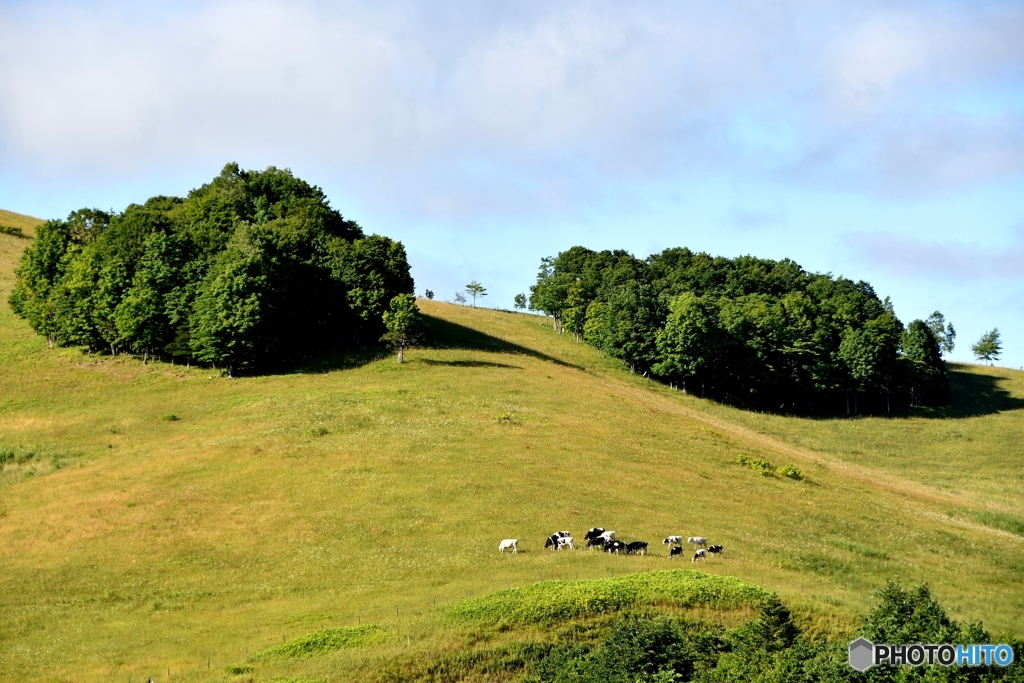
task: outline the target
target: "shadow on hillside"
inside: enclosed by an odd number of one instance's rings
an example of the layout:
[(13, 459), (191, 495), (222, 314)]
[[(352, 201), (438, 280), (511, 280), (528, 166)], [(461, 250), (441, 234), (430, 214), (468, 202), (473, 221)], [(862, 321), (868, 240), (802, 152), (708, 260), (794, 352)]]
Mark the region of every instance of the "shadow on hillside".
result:
[(947, 365), (949, 380), (949, 405), (929, 409), (921, 414), (926, 417), (949, 418), (971, 417), (1008, 411), (1024, 409), (1024, 399), (1013, 396), (1000, 386), (1004, 379), (996, 376), (976, 374), (965, 370), (955, 365)]
[(443, 349), (461, 349), (520, 354), (578, 370), (585, 370), (580, 366), (571, 364), (535, 350), (512, 343), (465, 326), (437, 317), (425, 314), (423, 316), (427, 340), (425, 344), (426, 348)]
[(461, 367), (480, 367), (510, 369), (523, 369), (519, 366), (512, 365), (501, 363), (482, 361), (463, 360), (447, 361), (426, 358), (424, 359), (417, 359), (413, 362), (421, 362), (427, 365), (434, 366)]
[(391, 349), (383, 346), (372, 347), (350, 348), (335, 350), (326, 350), (297, 361), (293, 364), (263, 373), (255, 373), (256, 375), (263, 374), (321, 374), (341, 370), (354, 369), (395, 354)]

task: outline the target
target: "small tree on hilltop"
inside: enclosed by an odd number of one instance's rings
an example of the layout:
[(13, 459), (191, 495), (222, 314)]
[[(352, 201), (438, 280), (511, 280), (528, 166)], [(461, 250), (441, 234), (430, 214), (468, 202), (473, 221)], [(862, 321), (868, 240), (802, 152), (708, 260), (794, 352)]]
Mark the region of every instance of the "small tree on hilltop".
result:
[(456, 303), (464, 305), (467, 301), (466, 297), (460, 292), (455, 292), (454, 299)]
[(421, 337), (422, 322), (413, 294), (401, 294), (391, 299), (390, 310), (383, 313), (383, 320), (387, 331), (380, 339), (398, 349), (398, 363), (404, 363), (404, 351), (406, 347), (415, 345)]
[(990, 364), (995, 360), (998, 360), (1002, 350), (1000, 333), (997, 327), (992, 330), (983, 334), (977, 343), (972, 345), (971, 349), (976, 359), (986, 361)]
[(476, 298), (486, 296), (486, 289), (477, 281), (475, 280), (465, 286), (465, 291), (473, 297), (473, 306), (475, 309)]
[(520, 293), (514, 296), (514, 304), (515, 308), (521, 310), (525, 310), (528, 304), (526, 295), (524, 293)]
[(425, 297), (429, 300), (433, 300), (434, 296), (434, 292), (430, 289), (426, 289), (425, 292)]

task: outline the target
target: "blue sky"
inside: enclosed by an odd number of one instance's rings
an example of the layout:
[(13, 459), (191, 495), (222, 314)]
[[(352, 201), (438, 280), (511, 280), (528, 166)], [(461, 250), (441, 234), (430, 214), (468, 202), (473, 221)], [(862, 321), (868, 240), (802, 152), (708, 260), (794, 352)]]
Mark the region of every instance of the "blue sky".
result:
[(43, 217), (61, 217), (82, 205), (117, 209), (155, 194), (181, 194), (213, 177), (228, 160), (250, 168), (283, 167), (324, 188), (334, 206), (369, 230), (402, 239), (409, 251), (419, 294), (425, 287), (448, 299), (472, 278), (488, 287), (485, 305), (505, 307), (532, 282), (540, 258), (575, 245), (627, 249), (640, 256), (675, 245), (721, 254), (795, 259), (807, 269), (869, 280), (905, 322), (940, 309), (959, 331), (954, 359), (969, 360), (969, 344), (995, 325), (1003, 332), (1005, 366), (1024, 367), (1024, 4), (1018, 2), (630, 2), (286, 2), (78, 3), (0, 2), (0, 207)]

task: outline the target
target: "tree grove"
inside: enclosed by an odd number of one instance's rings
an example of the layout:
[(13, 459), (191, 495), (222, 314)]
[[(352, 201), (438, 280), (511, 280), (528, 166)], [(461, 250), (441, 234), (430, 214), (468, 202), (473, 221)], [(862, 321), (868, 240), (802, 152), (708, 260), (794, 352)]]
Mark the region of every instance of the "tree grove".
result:
[(530, 306), (552, 317), (555, 330), (567, 332), (625, 363), (635, 372), (653, 377), (691, 393), (755, 408), (807, 412), (885, 412), (901, 406), (942, 402), (946, 394), (947, 378), (939, 342), (928, 324), (916, 320), (906, 328), (896, 317), (888, 300), (880, 300), (868, 283), (807, 272), (791, 260), (773, 261), (746, 256), (728, 260), (678, 247), (641, 260), (623, 251), (596, 252), (578, 246), (542, 261), (536, 282), (530, 289)]
[(413, 284), (403, 244), (384, 237), (364, 234), (360, 226), (331, 208), (322, 191), (284, 170), (247, 171), (229, 163), (213, 181), (190, 192), (186, 198), (157, 196), (114, 215), (92, 209), (77, 210), (64, 221), (49, 221), (38, 229), (35, 242), (25, 250), (10, 299), (13, 310), (54, 344), (213, 364), (231, 373), (277, 366), (321, 347), (375, 342), (384, 330), (383, 315), (397, 295), (413, 293)]

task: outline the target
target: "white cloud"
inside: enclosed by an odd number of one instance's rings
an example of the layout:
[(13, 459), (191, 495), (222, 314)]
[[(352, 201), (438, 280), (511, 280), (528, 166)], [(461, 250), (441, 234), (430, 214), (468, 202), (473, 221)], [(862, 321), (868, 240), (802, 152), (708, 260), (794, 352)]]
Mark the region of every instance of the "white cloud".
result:
[(132, 6), (41, 2), (0, 8), (0, 149), (5, 167), (44, 174), (54, 169), (86, 176), (137, 173), (168, 166), (215, 167), (230, 159), (328, 168), (374, 202), (440, 216), (568, 210), (635, 183), (717, 174), (785, 179), (806, 185), (857, 188), (881, 194), (925, 194), (1018, 175), (1024, 170), (1022, 111), (1004, 106), (980, 114), (958, 108), (958, 98), (1020, 88), (1024, 9), (1007, 4), (859, 3), (691, 3), (531, 2), (495, 5), (387, 2), (226, 1), (162, 7), (144, 15)]

